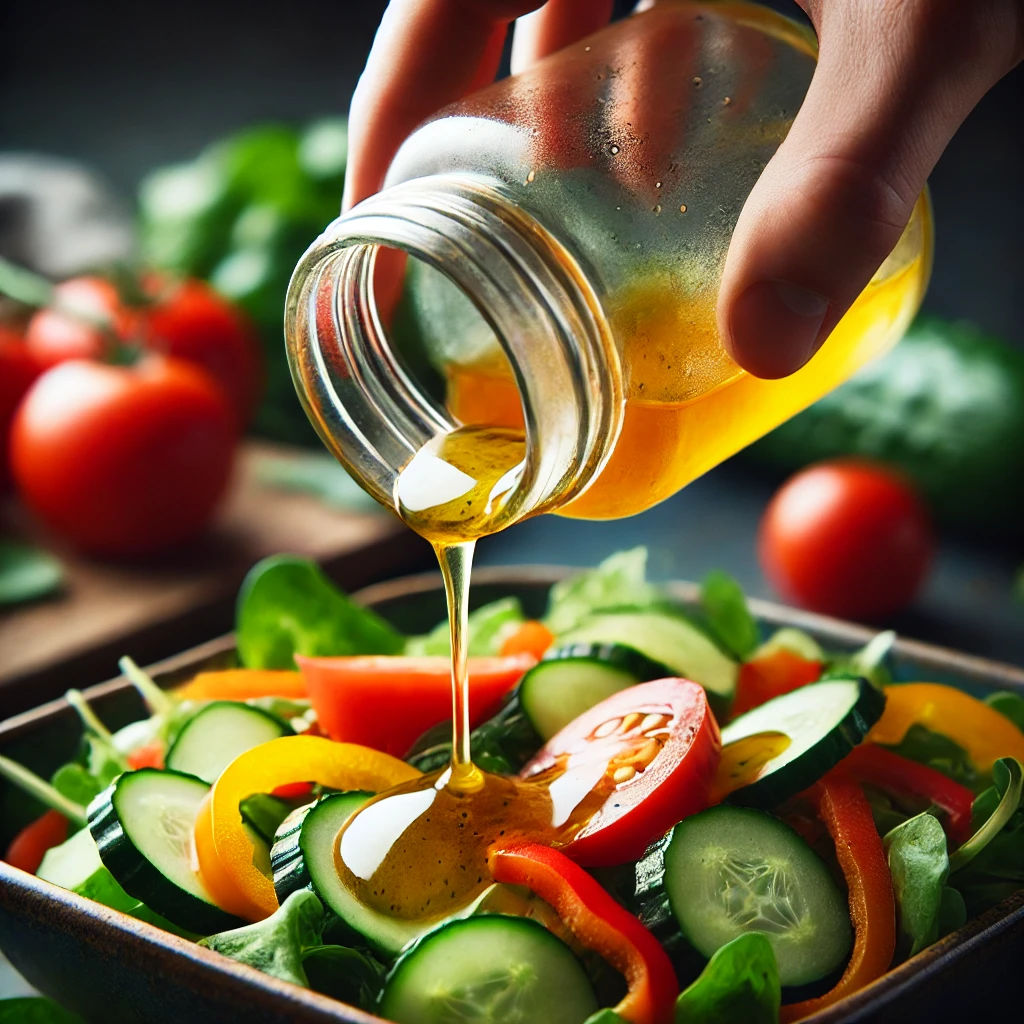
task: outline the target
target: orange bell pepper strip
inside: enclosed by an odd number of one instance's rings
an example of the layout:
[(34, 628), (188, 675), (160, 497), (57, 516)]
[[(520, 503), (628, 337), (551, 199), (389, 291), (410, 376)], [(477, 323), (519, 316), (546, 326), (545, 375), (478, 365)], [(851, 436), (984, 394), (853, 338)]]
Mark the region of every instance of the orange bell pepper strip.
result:
[(359, 745), (338, 743), (319, 737), (301, 735), (273, 739), (240, 755), (221, 773), (202, 803), (193, 829), (200, 876), (218, 906), (242, 918), (258, 922), (279, 908), (272, 882), (253, 865), (253, 845), (243, 827), (238, 803), (245, 798), (256, 793), (269, 793), (287, 784), (313, 781), (335, 789), (380, 792), (421, 776), (417, 769), (389, 755)]
[(539, 661), (554, 642), (555, 638), (549, 629), (541, 622), (534, 620), (527, 620), (520, 624), (518, 628), (505, 639), (500, 651), (501, 656), (506, 657), (524, 653), (533, 655)]
[(292, 699), (306, 699), (308, 695), (302, 676), (297, 671), (283, 670), (228, 669), (198, 673), (192, 680), (173, 691), (175, 697), (182, 700), (208, 701), (217, 700), (243, 701), (265, 697), (278, 697)]
[(633, 1024), (671, 1024), (679, 988), (672, 964), (658, 940), (632, 915), (614, 900), (590, 874), (557, 850), (537, 844), (525, 844), (491, 851), (487, 861), (494, 881), (527, 887), (553, 907), (559, 917), (585, 947), (596, 951), (624, 976), (628, 985), (628, 992), (614, 1009), (615, 1013)]
[(879, 978), (888, 970), (896, 945), (896, 912), (891, 876), (881, 840), (874, 823), (870, 806), (859, 784), (841, 768), (835, 768), (806, 792), (834, 841), (837, 857), (848, 884), (850, 912), (855, 931), (854, 948), (846, 969), (837, 984), (823, 996), (781, 1007), (780, 1020), (784, 1024), (797, 1021), (835, 1003)]
[(954, 687), (932, 683), (906, 683), (885, 687), (886, 703), (884, 713), (868, 734), (867, 741), (882, 745), (899, 745), (912, 725), (919, 724), (954, 741), (966, 752), (976, 769), (983, 777), (989, 774), (995, 761), (1001, 757), (1013, 757), (1024, 762), (1024, 734), (1006, 717), (980, 700)]

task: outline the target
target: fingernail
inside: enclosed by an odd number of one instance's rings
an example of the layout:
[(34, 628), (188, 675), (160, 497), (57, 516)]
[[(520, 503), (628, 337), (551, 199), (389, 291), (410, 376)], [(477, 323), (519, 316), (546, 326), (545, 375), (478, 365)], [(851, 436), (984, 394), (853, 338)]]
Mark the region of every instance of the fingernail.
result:
[(729, 329), (726, 343), (732, 357), (755, 376), (770, 379), (786, 376), (803, 366), (819, 348), (819, 335), (829, 307), (828, 300), (815, 292), (783, 281), (758, 281), (747, 288), (734, 303), (728, 323)]

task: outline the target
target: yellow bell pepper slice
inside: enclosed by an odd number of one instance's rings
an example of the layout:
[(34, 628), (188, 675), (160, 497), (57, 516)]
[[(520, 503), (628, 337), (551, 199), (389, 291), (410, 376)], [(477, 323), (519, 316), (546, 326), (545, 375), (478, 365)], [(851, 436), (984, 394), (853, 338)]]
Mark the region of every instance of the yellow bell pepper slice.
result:
[(954, 687), (933, 683), (907, 683), (885, 687), (886, 703), (884, 713), (868, 734), (867, 741), (883, 745), (899, 745), (912, 725), (919, 724), (954, 741), (965, 751), (977, 770), (983, 777), (990, 773), (994, 762), (1001, 757), (1024, 759), (1024, 734), (1006, 717), (983, 702)]
[(361, 745), (335, 742), (321, 737), (300, 735), (278, 738), (248, 750), (227, 766), (201, 804), (194, 828), (195, 849), (201, 878), (218, 905), (231, 913), (252, 921), (263, 920), (279, 907), (272, 882), (253, 864), (254, 847), (243, 826), (238, 804), (252, 794), (271, 792), (281, 785), (310, 781), (341, 790), (358, 790), (378, 793), (421, 776), (419, 770), (392, 756)]

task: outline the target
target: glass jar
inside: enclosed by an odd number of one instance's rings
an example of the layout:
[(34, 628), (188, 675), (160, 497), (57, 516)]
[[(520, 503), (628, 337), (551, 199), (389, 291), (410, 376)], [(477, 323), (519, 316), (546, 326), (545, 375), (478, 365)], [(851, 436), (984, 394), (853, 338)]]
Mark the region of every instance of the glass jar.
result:
[[(783, 17), (752, 4), (664, 0), (442, 111), (411, 135), (394, 159), (383, 190), (333, 222), (302, 259), (292, 279), (285, 328), (293, 374), (307, 411), (325, 443), (373, 496), (394, 507), (397, 476), (423, 446), (467, 423), (526, 430), (525, 460), (493, 529), (545, 510), (586, 518), (613, 518), (638, 512), (662, 500), (822, 396), (897, 342), (920, 304), (930, 271), (931, 225), (927, 196), (922, 196), (898, 245), (810, 363), (786, 380), (760, 380), (744, 372), (724, 353), (716, 323), (716, 300), (729, 242), (743, 202), (792, 123), (813, 74), (816, 49), (813, 36)], [(388, 336), (395, 268), (392, 248), (409, 254), (401, 313), (445, 382), (440, 400), (409, 373)]]

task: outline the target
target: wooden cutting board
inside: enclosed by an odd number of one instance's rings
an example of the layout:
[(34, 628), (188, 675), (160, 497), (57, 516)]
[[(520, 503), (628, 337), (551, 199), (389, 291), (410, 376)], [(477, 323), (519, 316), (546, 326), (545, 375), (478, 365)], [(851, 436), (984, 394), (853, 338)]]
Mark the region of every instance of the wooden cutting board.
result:
[[(230, 630), (237, 587), (252, 564), (267, 554), (286, 551), (317, 558), (344, 589), (351, 590), (404, 571), (431, 565), (431, 549), (385, 511), (368, 508), (355, 511), (333, 508), (308, 493), (283, 490), (265, 483), (268, 463), (302, 458), (300, 451), (255, 441), (243, 447), (234, 483), (214, 526), (203, 539), (183, 551), (142, 564), (99, 562), (57, 549), (68, 575), (65, 590), (53, 599), (0, 612), (0, 719), (62, 694), (67, 688), (86, 686), (117, 674), (116, 660), (125, 653), (141, 663), (153, 661)], [(4, 521), (14, 532), (35, 542), (47, 541), (13, 502), (4, 511)]]

